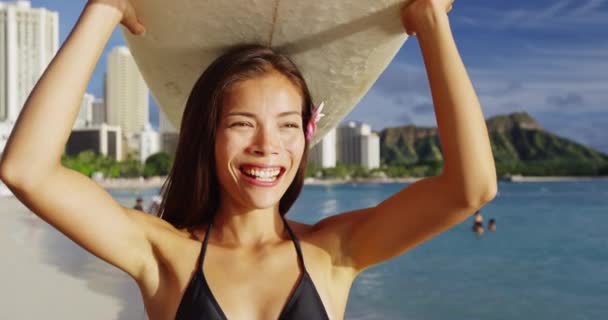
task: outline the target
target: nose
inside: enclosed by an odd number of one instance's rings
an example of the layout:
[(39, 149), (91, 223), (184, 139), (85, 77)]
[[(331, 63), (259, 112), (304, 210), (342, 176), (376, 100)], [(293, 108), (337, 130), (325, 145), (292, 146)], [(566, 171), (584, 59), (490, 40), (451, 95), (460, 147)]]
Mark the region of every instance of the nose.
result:
[(281, 148), (280, 133), (275, 130), (272, 130), (271, 126), (260, 126), (256, 133), (254, 138), (249, 148), (250, 152), (253, 154), (261, 156), (266, 156), (274, 154), (278, 154)]

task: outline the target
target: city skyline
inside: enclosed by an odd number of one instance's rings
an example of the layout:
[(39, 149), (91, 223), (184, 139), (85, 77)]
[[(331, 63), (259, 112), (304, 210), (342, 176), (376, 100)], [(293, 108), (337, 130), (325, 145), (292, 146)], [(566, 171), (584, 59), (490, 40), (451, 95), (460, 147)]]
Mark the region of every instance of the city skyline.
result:
[[(573, 1), (541, 1), (520, 3), (502, 0), (495, 1), (471, 0), (456, 3), (450, 15), (453, 29), (462, 56), (480, 98), (485, 118), (520, 111), (527, 111), (548, 131), (608, 153), (608, 141), (604, 128), (608, 126), (608, 62), (604, 60), (608, 53), (608, 0)], [(436, 126), (433, 108), (423, 64), (415, 38), (410, 38), (368, 93), (344, 120), (355, 120), (371, 124), (375, 131), (388, 127), (412, 124), (419, 126)], [(58, 11), (60, 16), (60, 43), (64, 41), (77, 19), (85, 2), (74, 5), (74, 1), (60, 0), (33, 0), (32, 6)], [(125, 44), (118, 27), (112, 36), (94, 73), (88, 91), (97, 97), (101, 96), (105, 57), (112, 48)], [(158, 108), (155, 101), (151, 99), (150, 122), (158, 129)]]

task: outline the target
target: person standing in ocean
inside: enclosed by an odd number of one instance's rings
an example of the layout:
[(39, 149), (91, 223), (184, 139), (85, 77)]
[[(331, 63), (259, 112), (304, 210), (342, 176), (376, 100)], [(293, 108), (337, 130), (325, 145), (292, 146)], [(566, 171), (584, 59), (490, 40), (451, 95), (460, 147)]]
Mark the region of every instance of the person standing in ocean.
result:
[(489, 220), (488, 225), (488, 230), (491, 231), (496, 231), (496, 220), (493, 218)]
[(162, 202), (162, 195), (156, 195), (152, 197), (152, 198), (149, 206), (147, 212), (151, 214), (158, 215), (160, 211), (160, 207)]
[(484, 231), (483, 222), (483, 218), (480, 212), (480, 210), (476, 210), (474, 214), (474, 223), (472, 227), (472, 231), (478, 234), (478, 235), (482, 235)]
[(474, 214), (474, 224), (483, 224), (483, 217), (480, 212), (480, 210), (477, 210)]
[(417, 36), (429, 79), (445, 164), (441, 174), (414, 182), (375, 206), (339, 213), (310, 225), (284, 218), (302, 189), (309, 145), (323, 108), (315, 105), (302, 74), (288, 56), (260, 44), (244, 44), (228, 49), (204, 71), (192, 89), (182, 120), (174, 166), (164, 186), (159, 217), (119, 205), (108, 193), (89, 178), (62, 166), (60, 160), (87, 84), (106, 43), (119, 22), (136, 35), (146, 31), (129, 0), (89, 0), (85, 6), (80, 19), (30, 95), (11, 134), (0, 164), (0, 177), (23, 203), (40, 217), (88, 251), (129, 274), (139, 286), (148, 316), (154, 319), (343, 319), (351, 284), (363, 270), (400, 255), (461, 222), (495, 197), (497, 187), (494, 161), (481, 107), (453, 38), (448, 17), (453, 0), (415, 0), (401, 10), (401, 21), (407, 34)]
[(143, 198), (139, 196), (136, 199), (136, 203), (133, 208), (133, 209), (137, 210), (142, 211), (144, 210), (143, 205)]

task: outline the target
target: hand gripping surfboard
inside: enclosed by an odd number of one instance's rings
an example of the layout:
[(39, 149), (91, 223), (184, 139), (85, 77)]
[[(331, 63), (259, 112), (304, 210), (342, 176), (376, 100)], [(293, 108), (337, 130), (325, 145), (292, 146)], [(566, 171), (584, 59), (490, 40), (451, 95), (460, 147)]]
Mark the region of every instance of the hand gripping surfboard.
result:
[(137, 64), (154, 97), (170, 122), (179, 130), (182, 113), (192, 87), (206, 67), (229, 47), (241, 43), (258, 43), (267, 45), (289, 55), (299, 67), (310, 89), (315, 104), (325, 101), (324, 116), (319, 123), (317, 132), (311, 144), (318, 142), (327, 131), (335, 126), (355, 107), (395, 56), (407, 38), (400, 17), (400, 8), (410, 0), (328, 0), (131, 0), (139, 17), (146, 27), (146, 35), (142, 37), (132, 36), (123, 26), (123, 34)]

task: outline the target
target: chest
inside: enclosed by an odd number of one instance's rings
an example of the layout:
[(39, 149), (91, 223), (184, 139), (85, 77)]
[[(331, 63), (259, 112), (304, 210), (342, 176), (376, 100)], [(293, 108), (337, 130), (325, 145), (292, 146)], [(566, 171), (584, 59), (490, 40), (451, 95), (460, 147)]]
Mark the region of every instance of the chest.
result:
[[(202, 266), (202, 274), (214, 300), (229, 319), (277, 319), (301, 282), (305, 272), (292, 241), (281, 244), (254, 254), (228, 250), (209, 244), (205, 253)], [(181, 245), (179, 251), (174, 248), (165, 252), (163, 260), (172, 262), (167, 264), (160, 273), (157, 295), (150, 296), (147, 309), (152, 319), (174, 319), (176, 313), (181, 301), (197, 270), (201, 265), (197, 264), (201, 246), (200, 242), (188, 242)], [(306, 244), (301, 244), (305, 267), (325, 309), (332, 319), (342, 318), (351, 282), (340, 281), (333, 276), (330, 259), (322, 251)], [(158, 313), (158, 318), (151, 316)], [(154, 302), (159, 299), (162, 303)]]
[(300, 284), (304, 270), (299, 263), (299, 259), (292, 246), (280, 246), (268, 252), (254, 255), (246, 255), (224, 252), (220, 249), (211, 247), (207, 251), (203, 267), (203, 274), (212, 296), (225, 314), (228, 319), (277, 319), (286, 304), (292, 296), (294, 291)]

